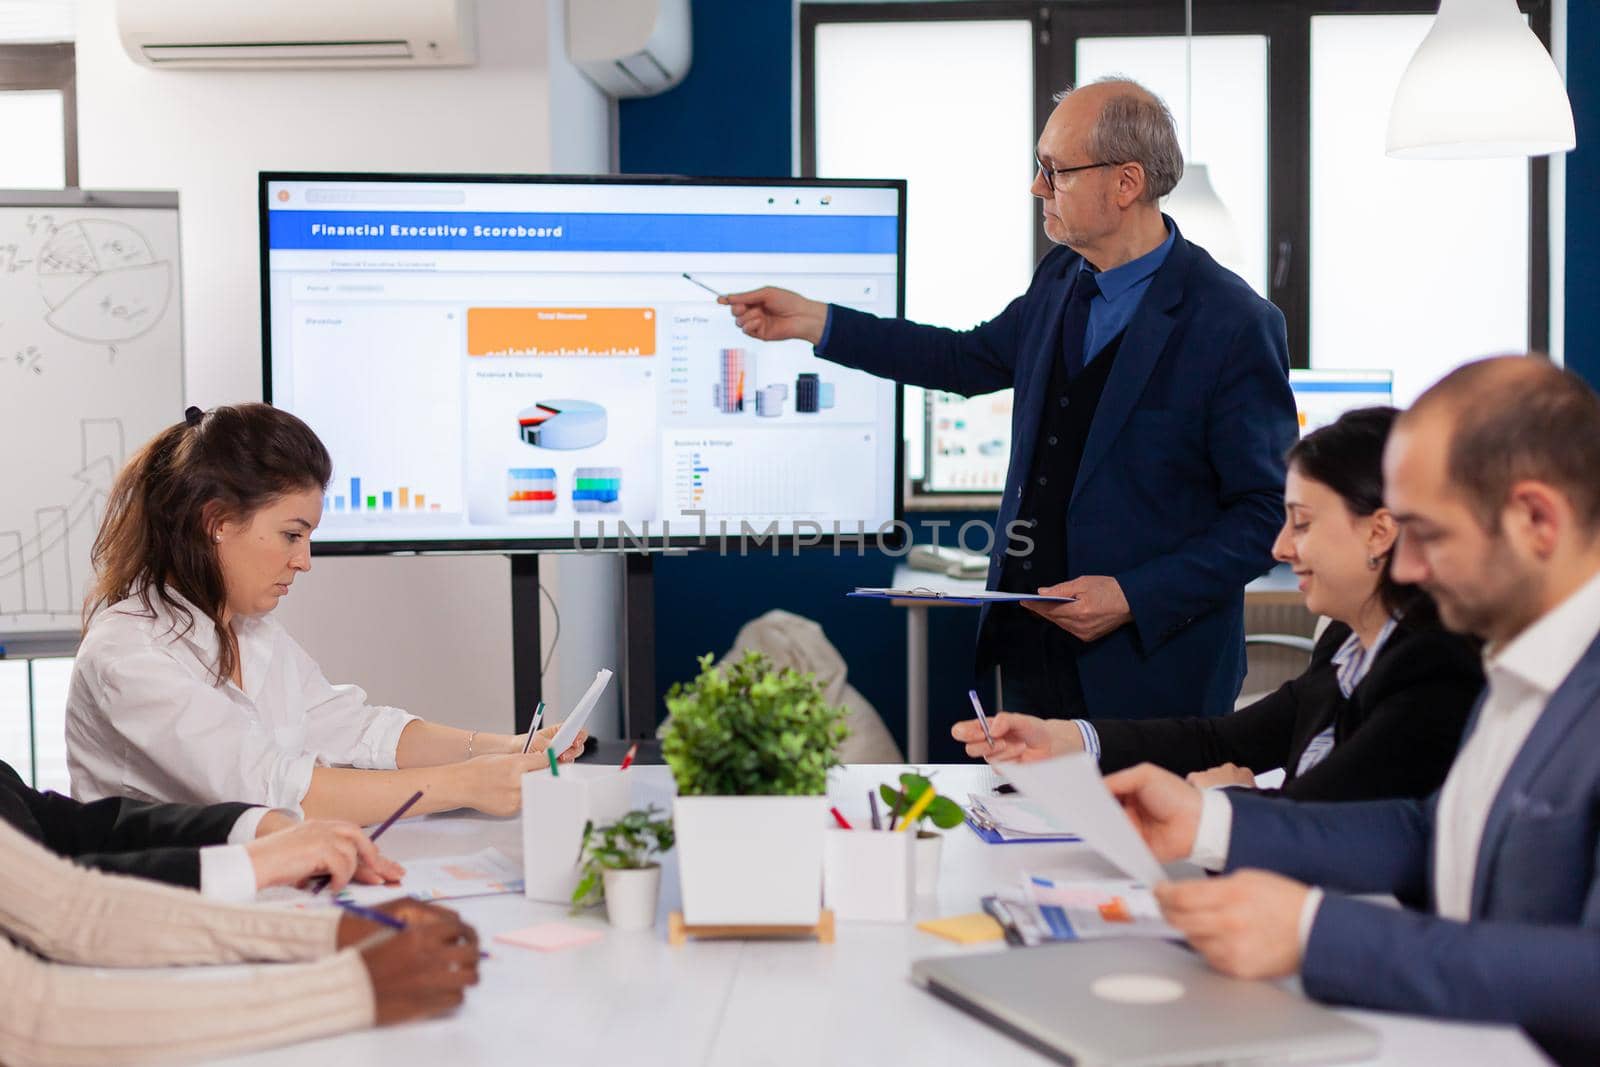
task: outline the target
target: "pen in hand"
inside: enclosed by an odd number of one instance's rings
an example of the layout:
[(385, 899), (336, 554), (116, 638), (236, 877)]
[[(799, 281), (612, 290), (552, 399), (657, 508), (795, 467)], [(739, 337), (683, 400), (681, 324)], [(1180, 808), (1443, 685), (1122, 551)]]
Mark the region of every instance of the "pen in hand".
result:
[(989, 723), (976, 690), (972, 688), (969, 692), (969, 697), (987, 742), (991, 750), (995, 749), (996, 745), (990, 729)]
[[(403, 931), (407, 929), (405, 921), (378, 910), (359, 905), (349, 901), (335, 900), (336, 904), (349, 913), (358, 917), (396, 931)], [(485, 951), (480, 951), (479, 959), (490, 959), (490, 955)]]
[[(423, 797), (423, 790), (418, 790), (393, 813), (378, 826), (370, 836), (369, 840), (374, 842)], [(312, 895), (320, 894), (331, 882), (331, 877), (327, 875), (321, 875), (312, 880)]]
[(523, 754), (527, 754), (530, 748), (532, 739), (540, 728), (545, 708), (545, 702), (541, 700), (537, 705), (524, 746)]

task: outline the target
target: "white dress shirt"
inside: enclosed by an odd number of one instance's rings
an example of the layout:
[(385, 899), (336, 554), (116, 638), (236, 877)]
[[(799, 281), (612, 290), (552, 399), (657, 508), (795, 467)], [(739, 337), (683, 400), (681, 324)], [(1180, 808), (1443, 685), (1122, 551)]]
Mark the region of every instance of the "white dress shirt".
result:
[(1434, 828), (1436, 912), (1443, 917), (1466, 921), (1470, 913), (1479, 848), (1487, 818), (1511, 765), (1555, 691), (1575, 667), (1600, 630), (1600, 575), (1594, 577), (1503, 647), (1485, 649), (1486, 697), (1475, 728), (1459, 753), (1440, 793)]
[(75, 663), (67, 701), (66, 738), (73, 793), (80, 801), (120, 795), (150, 800), (195, 803), (238, 801), (285, 809), (298, 815), (316, 765), (343, 765), (372, 769), (393, 769), (400, 733), (416, 717), (395, 708), (369, 706), (361, 688), (331, 685), (311, 658), (270, 615), (234, 619), (244, 687), (214, 679), (219, 647), (213, 624), (197, 610), (188, 633), (158, 599), (153, 619), (135, 597), (99, 611), (87, 629)]
[[(1437, 915), (1462, 921), (1469, 920), (1479, 848), (1488, 815), (1513, 761), (1552, 696), (1600, 632), (1600, 574), (1596, 574), (1565, 600), (1501, 648), (1485, 648), (1486, 697), (1475, 726), (1453, 764), (1440, 794), (1434, 825), (1434, 891)], [(1231, 804), (1223, 791), (1206, 791), (1190, 861), (1213, 871), (1225, 867), (1231, 836)], [(1299, 930), (1303, 952), (1324, 894), (1314, 887), (1302, 908)]]
[(227, 844), (204, 847), (199, 850), (200, 893), (208, 898), (231, 902), (247, 902), (253, 900), (257, 891), (257, 880), (252, 861), (245, 847), (257, 834), (260, 823), (271, 808), (253, 807), (241, 814), (230, 831)]

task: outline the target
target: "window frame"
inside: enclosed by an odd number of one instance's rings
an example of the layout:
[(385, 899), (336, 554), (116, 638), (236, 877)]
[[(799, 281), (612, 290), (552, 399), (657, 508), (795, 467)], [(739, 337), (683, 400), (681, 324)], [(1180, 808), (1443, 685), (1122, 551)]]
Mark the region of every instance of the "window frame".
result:
[[(1314, 16), (1436, 14), (1438, 0), (1207, 0), (1194, 14), (1196, 35), (1262, 34), (1268, 41), (1268, 179), (1269, 299), (1284, 313), (1293, 368), (1310, 366), (1311, 86), (1311, 27)], [(1076, 44), (1081, 37), (1183, 35), (1183, 0), (1080, 0), (1030, 3), (1013, 0), (921, 0), (917, 2), (834, 3), (802, 2), (799, 21), (800, 89), (800, 176), (814, 177), (816, 157), (815, 59), (817, 26), (827, 23), (1014, 19), (1032, 24), (1034, 45), (1035, 128), (1041, 128), (1053, 107), (1052, 96), (1058, 88), (1076, 83)], [(1529, 159), (1529, 350), (1548, 351), (1551, 337), (1550, 279), (1549, 156)], [(1552, 26), (1551, 0), (1518, 0), (1540, 42), (1550, 49)], [(1051, 246), (1041, 230), (1035, 234), (1036, 260)]]
[(71, 189), (79, 187), (79, 162), (77, 118), (75, 47), (74, 43), (48, 43), (44, 44), (0, 44), (0, 92), (21, 91), (57, 91), (62, 94), (64, 129), (64, 173), (65, 187)]

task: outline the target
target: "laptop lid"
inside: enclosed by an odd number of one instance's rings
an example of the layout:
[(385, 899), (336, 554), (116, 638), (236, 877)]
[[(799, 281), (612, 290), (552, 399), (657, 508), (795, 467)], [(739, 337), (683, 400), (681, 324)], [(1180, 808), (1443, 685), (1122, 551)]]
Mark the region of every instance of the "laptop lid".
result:
[(1120, 939), (1062, 944), (1017, 951), (918, 960), (912, 967), (913, 982), (1057, 1061), (1087, 1067), (1177, 1067), (1204, 1064), (1340, 1063), (1375, 1056), (1379, 1044), (1376, 1032), (1269, 983), (1238, 980), (1220, 975), (1190, 951), (1167, 942)]

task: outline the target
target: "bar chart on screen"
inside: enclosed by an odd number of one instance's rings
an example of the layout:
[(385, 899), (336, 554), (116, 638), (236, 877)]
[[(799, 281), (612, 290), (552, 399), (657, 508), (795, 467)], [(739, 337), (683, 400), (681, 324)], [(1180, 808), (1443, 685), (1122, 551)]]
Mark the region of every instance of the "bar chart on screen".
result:
[(662, 485), (671, 495), (667, 514), (678, 515), (702, 511), (708, 521), (753, 517), (765, 520), (804, 519), (816, 514), (868, 517), (873, 487), (856, 484), (839, 473), (877, 445), (873, 429), (843, 428), (774, 432), (753, 430), (695, 436), (673, 434)]

